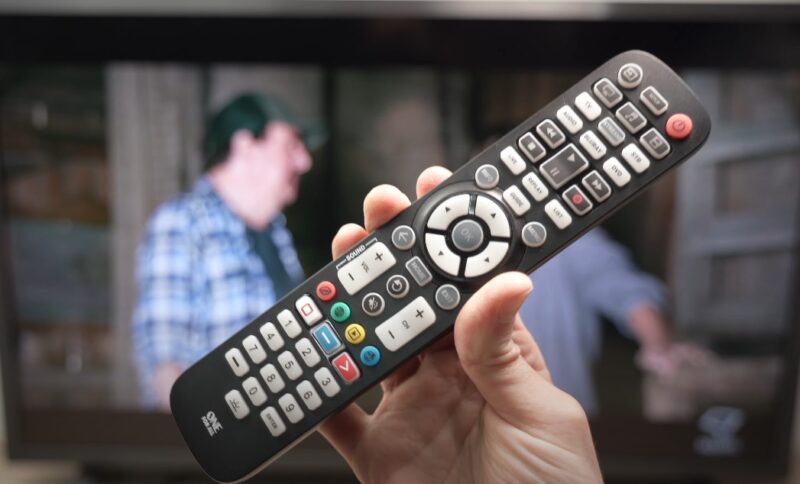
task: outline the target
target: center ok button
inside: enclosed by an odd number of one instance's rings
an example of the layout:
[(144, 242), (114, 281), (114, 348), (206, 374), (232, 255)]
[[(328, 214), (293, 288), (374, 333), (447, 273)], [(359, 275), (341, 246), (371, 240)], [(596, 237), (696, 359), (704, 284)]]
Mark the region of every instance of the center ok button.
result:
[(466, 253), (474, 251), (480, 247), (483, 241), (484, 235), (480, 224), (473, 220), (467, 219), (457, 223), (451, 233), (451, 237), (453, 244), (458, 250)]

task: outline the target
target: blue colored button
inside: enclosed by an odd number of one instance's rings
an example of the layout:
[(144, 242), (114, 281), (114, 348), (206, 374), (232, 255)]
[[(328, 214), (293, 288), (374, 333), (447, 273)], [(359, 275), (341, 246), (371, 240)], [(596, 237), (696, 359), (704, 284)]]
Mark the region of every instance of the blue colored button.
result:
[(365, 347), (361, 350), (360, 357), (361, 362), (365, 365), (371, 367), (375, 366), (379, 363), (381, 359), (381, 355), (379, 350), (374, 346), (369, 345)]
[(320, 347), (326, 355), (330, 355), (337, 351), (342, 345), (335, 332), (327, 321), (326, 321), (312, 328), (311, 332)]

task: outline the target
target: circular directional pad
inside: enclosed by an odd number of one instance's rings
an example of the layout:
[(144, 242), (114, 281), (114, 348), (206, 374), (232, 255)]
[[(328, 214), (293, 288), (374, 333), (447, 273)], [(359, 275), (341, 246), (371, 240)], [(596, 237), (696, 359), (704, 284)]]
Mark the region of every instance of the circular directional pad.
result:
[(510, 248), (511, 224), (508, 217), (498, 201), (489, 195), (482, 193), (459, 193), (448, 197), (439, 203), (430, 214), (425, 226), (424, 246), (429, 257), (438, 269), (451, 276), (469, 278), (479, 277), (497, 268), (506, 256)]

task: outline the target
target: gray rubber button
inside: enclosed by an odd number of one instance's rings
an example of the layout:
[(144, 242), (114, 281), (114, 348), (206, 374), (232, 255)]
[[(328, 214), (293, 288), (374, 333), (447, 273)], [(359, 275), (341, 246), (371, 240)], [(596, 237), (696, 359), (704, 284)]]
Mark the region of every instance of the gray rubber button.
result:
[(392, 276), (387, 280), (386, 287), (388, 294), (397, 300), (407, 295), (409, 291), (409, 282), (404, 276), (396, 274)]
[(395, 228), (392, 233), (391, 239), (394, 246), (400, 250), (409, 250), (414, 246), (416, 238), (415, 233), (411, 227), (406, 225), (402, 225)]
[(522, 230), (522, 239), (525, 244), (530, 247), (540, 247), (546, 241), (547, 235), (546, 229), (540, 222), (530, 222), (525, 225)]
[(438, 288), (435, 293), (435, 300), (437, 305), (441, 308), (447, 310), (451, 310), (457, 307), (460, 302), (460, 294), (457, 288), (449, 283)]
[(457, 223), (451, 233), (451, 238), (454, 246), (459, 250), (466, 253), (471, 252), (480, 247), (483, 241), (484, 237), (483, 231), (479, 223), (473, 220), (467, 219)]
[(475, 182), (478, 187), (485, 190), (491, 189), (497, 186), (499, 182), (499, 171), (494, 165), (486, 164), (481, 166), (476, 170), (475, 177)]
[(377, 293), (373, 292), (365, 295), (362, 301), (362, 310), (367, 314), (371, 316), (377, 316), (381, 314), (384, 310), (385, 306), (385, 302), (382, 296)]
[(407, 261), (405, 265), (407, 270), (419, 286), (423, 286), (432, 280), (432, 275), (428, 268), (423, 263), (419, 257), (414, 257)]
[(638, 86), (642, 82), (643, 76), (642, 68), (638, 64), (632, 63), (628, 63), (621, 67), (618, 73), (618, 81), (621, 86), (626, 89), (632, 89)]

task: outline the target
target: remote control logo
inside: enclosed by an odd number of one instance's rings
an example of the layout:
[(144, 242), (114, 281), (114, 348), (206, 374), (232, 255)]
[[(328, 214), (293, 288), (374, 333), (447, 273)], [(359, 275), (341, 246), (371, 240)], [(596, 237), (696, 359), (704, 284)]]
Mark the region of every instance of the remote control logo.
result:
[(207, 430), (210, 436), (214, 436), (219, 432), (223, 430), (223, 426), (218, 420), (214, 412), (210, 410), (205, 416), (201, 417), (201, 419)]

